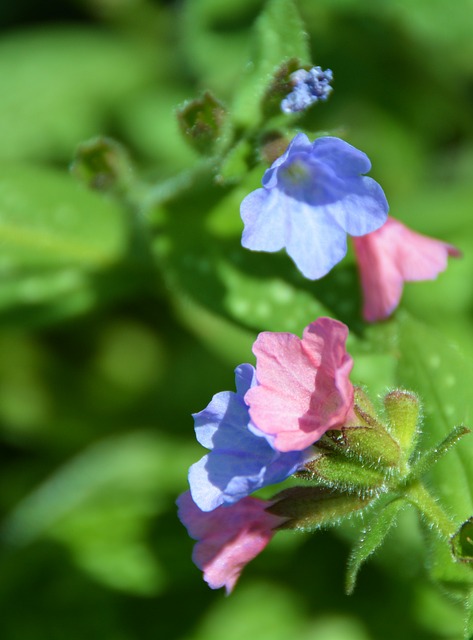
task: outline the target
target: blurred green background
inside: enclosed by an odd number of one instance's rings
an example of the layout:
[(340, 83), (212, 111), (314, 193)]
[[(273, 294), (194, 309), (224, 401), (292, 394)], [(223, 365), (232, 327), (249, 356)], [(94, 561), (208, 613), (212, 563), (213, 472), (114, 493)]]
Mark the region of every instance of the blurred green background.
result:
[[(288, 640), (347, 640), (459, 638), (463, 622), (460, 608), (441, 596), (424, 575), (421, 538), (414, 514), (406, 512), (384, 548), (362, 572), (356, 592), (348, 599), (342, 589), (351, 533), (282, 534), (248, 567), (231, 598), (209, 590), (191, 561), (192, 542), (176, 517), (174, 500), (186, 487), (187, 467), (203, 453), (194, 440), (192, 413), (203, 408), (217, 391), (233, 388), (233, 367), (251, 358), (250, 345), (259, 329), (299, 331), (322, 311), (344, 318), (351, 311), (330, 297), (331, 282), (352, 291), (353, 267), (340, 268), (326, 284), (303, 283), (284, 256), (241, 256), (238, 202), (261, 179), (261, 167), (246, 181), (217, 191), (204, 169), (198, 191), (188, 188), (200, 159), (179, 134), (174, 107), (210, 88), (227, 106), (252, 54), (252, 26), (264, 4), (263, 0), (154, 0), (19, 0), (0, 4), (0, 400), (2, 547), (0, 554), (0, 636), (6, 640), (178, 640)], [(314, 63), (334, 71), (333, 97), (304, 118), (306, 129), (339, 132), (371, 157), (374, 177), (386, 190), (392, 214), (415, 229), (457, 244), (466, 254), (438, 282), (407, 286), (403, 306), (417, 317), (454, 331), (467, 353), (471, 349), (473, 153), (473, 4), (468, 0), (300, 0), (296, 3), (307, 28)], [(156, 184), (156, 204), (142, 211), (131, 203), (86, 189), (67, 171), (79, 143), (101, 134), (116, 138), (128, 151), (142, 184)], [(388, 346), (391, 324), (373, 329), (375, 349), (366, 356), (360, 347), (356, 375), (379, 392), (394, 382), (394, 364)], [(203, 242), (211, 237), (220, 249)], [(223, 264), (222, 254), (236, 257)]]

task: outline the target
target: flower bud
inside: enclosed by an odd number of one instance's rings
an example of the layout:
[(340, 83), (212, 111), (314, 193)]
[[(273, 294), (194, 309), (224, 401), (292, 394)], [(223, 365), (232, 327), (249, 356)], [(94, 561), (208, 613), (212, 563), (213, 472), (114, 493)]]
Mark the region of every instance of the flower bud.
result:
[(221, 102), (216, 99), (210, 92), (206, 91), (201, 97), (187, 102), (176, 110), (180, 130), (189, 144), (198, 152), (202, 154), (209, 155), (213, 153), (217, 144), (223, 133), (225, 121), (226, 112)]
[(399, 444), (406, 460), (409, 458), (415, 446), (420, 429), (421, 406), (418, 398), (414, 393), (401, 390), (395, 390), (386, 395), (384, 399), (385, 410), (389, 425), (390, 432)]

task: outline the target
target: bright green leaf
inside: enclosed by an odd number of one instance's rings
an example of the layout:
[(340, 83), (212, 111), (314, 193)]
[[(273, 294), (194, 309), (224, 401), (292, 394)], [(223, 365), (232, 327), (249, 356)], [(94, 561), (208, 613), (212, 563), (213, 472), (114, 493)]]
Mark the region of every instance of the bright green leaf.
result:
[[(470, 362), (452, 339), (405, 315), (400, 324), (398, 383), (418, 393), (424, 404), (424, 424), (419, 447), (420, 451), (433, 447), (447, 436), (455, 425), (468, 424), (473, 412), (471, 389), (473, 388), (473, 369)], [(438, 461), (429, 473), (429, 486), (458, 526), (473, 514), (473, 438), (467, 434), (444, 458)], [(448, 544), (431, 528), (425, 528), (429, 557), (430, 576), (454, 594), (463, 597), (465, 592), (473, 582), (473, 573), (470, 569), (454, 561)]]
[(8, 276), (11, 272), (19, 269), (56, 267), (61, 266), (95, 268), (108, 266), (116, 260), (124, 250), (126, 241), (126, 228), (123, 213), (117, 204), (83, 188), (69, 175), (50, 169), (33, 167), (25, 165), (4, 165), (0, 168), (0, 240), (2, 248), (0, 259), (0, 274)]
[(109, 33), (80, 28), (43, 29), (26, 31), (3, 38), (0, 44), (0, 76), (3, 80), (0, 95), (0, 158), (12, 159), (53, 157), (70, 158), (76, 144), (102, 131), (105, 112), (113, 107), (131, 91), (141, 86), (151, 78), (156, 60), (131, 44)]
[(348, 563), (346, 582), (346, 590), (348, 594), (352, 593), (355, 587), (357, 575), (362, 565), (376, 550), (383, 542), (386, 536), (395, 522), (398, 514), (405, 505), (405, 501), (397, 499), (390, 502), (380, 510), (376, 510), (371, 516), (369, 523), (364, 529), (362, 536), (352, 550)]
[(255, 25), (255, 53), (248, 68), (248, 72), (236, 97), (234, 105), (234, 117), (237, 122), (247, 125), (253, 125), (261, 119), (261, 102), (272, 76), (279, 68), (282, 63), (290, 59), (297, 58), (304, 64), (310, 63), (310, 54), (307, 35), (302, 21), (292, 0), (270, 0)]
[[(473, 401), (471, 393), (473, 386), (473, 367), (452, 339), (406, 316), (400, 324), (398, 382), (406, 388), (418, 393), (424, 405), (424, 424), (420, 442), (420, 450), (435, 445), (449, 434), (455, 425), (466, 424), (467, 427), (473, 413)], [(432, 469), (431, 478), (434, 488), (459, 524), (473, 514), (473, 438), (467, 436), (442, 459)]]

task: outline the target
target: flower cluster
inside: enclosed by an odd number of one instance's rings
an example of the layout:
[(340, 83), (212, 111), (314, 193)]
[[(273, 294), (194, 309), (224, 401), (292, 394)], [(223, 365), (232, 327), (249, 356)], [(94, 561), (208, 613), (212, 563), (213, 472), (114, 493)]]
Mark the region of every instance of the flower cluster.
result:
[(292, 73), (290, 78), (294, 88), (281, 102), (281, 110), (287, 114), (303, 111), (316, 102), (327, 100), (332, 90), (330, 83), (333, 79), (333, 75), (330, 69), (323, 71), (320, 66), (312, 67), (309, 71), (304, 69), (300, 69)]
[[(210, 587), (232, 590), (244, 566), (265, 548), (278, 528), (324, 524), (363, 508), (372, 500), (389, 490), (396, 496), (414, 477), (410, 466), (419, 431), (420, 406), (415, 395), (401, 391), (390, 392), (384, 399), (385, 422), (379, 419), (363, 390), (353, 388), (350, 378), (353, 360), (346, 350), (348, 328), (339, 321), (323, 317), (306, 326), (302, 338), (289, 333), (261, 332), (252, 346), (257, 365), (242, 364), (235, 369), (236, 390), (216, 393), (206, 408), (193, 415), (197, 440), (209, 452), (189, 468), (189, 490), (178, 498), (179, 517), (196, 543), (192, 557)], [(416, 233), (388, 215), (388, 204), (381, 186), (368, 175), (372, 163), (364, 153), (337, 137), (325, 136), (311, 142), (305, 134), (299, 132), (263, 176), (262, 186), (243, 198), (240, 211), (244, 226), (241, 245), (251, 250), (273, 252), (285, 249), (303, 275), (311, 280), (323, 277), (347, 254), (347, 235), (352, 236), (364, 296), (363, 317), (370, 323), (388, 317), (400, 303), (404, 282), (433, 279), (446, 268), (448, 256), (457, 257), (461, 254), (454, 246)], [(290, 75), (294, 89), (280, 104), (284, 113), (300, 112), (331, 93), (332, 71), (315, 67), (308, 71), (301, 69)], [(265, 501), (251, 495), (256, 491), (283, 481), (295, 474), (314, 480), (314, 486), (290, 488)], [(428, 455), (435, 462), (463, 432), (454, 432)], [(416, 473), (425, 472), (419, 462)]]
[(236, 392), (223, 392), (216, 394), (204, 410), (194, 415), (197, 440), (211, 451), (189, 469), (190, 492), (179, 498), (180, 517), (192, 536), (198, 540), (194, 553), (194, 559), (211, 587), (225, 586), (230, 591), (244, 565), (266, 545), (281, 520), (264, 511), (269, 504), (247, 496), (257, 489), (283, 481), (314, 458), (313, 444), (328, 430), (343, 426), (353, 408), (353, 388), (349, 378), (353, 360), (346, 351), (347, 327), (338, 321), (327, 318), (320, 318), (305, 328), (302, 339), (292, 334), (264, 332), (258, 336), (253, 349), (256, 359), (256, 370), (247, 363), (236, 368)]
[(353, 237), (364, 296), (364, 318), (368, 321), (380, 320), (389, 316), (399, 303), (404, 281), (433, 279), (446, 268), (447, 256), (459, 256), (460, 252), (450, 245), (415, 233), (388, 215), (388, 204), (383, 191), (377, 182), (365, 175), (371, 169), (371, 163), (365, 154), (342, 140), (334, 137), (321, 137), (311, 143), (305, 134), (297, 134), (281, 157), (276, 160), (263, 176), (262, 187), (246, 196), (241, 205), (241, 216), (244, 223), (242, 246), (252, 250), (274, 252), (284, 248), (305, 277), (315, 280), (324, 277), (347, 253), (347, 234)]

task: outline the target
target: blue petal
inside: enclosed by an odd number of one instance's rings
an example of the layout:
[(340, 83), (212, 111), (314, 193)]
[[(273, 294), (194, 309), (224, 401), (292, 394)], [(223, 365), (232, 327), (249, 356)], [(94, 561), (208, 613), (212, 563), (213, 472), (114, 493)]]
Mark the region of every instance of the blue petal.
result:
[(246, 393), (250, 388), (256, 384), (256, 375), (255, 368), (250, 364), (245, 363), (238, 366), (235, 370), (235, 379), (237, 394), (243, 398)]
[(346, 233), (329, 213), (329, 207), (314, 207), (298, 201), (292, 201), (290, 212), (288, 238), (286, 248), (288, 253), (304, 276), (310, 279), (318, 279), (325, 275), (346, 255), (347, 247)]
[(289, 156), (296, 152), (301, 151), (311, 152), (312, 144), (306, 134), (298, 133), (293, 139), (284, 153), (277, 159), (273, 163), (270, 168), (266, 170), (262, 180), (262, 184), (266, 189), (270, 189), (276, 186), (277, 182), (277, 168), (285, 162)]
[(215, 394), (207, 407), (199, 413), (193, 414), (195, 426), (195, 431), (198, 442), (208, 449), (212, 449), (214, 445), (214, 439), (215, 435), (222, 426), (235, 426), (243, 428), (248, 423), (248, 409), (242, 397), (233, 392), (228, 391)]
[(353, 236), (361, 236), (373, 232), (382, 226), (387, 220), (389, 207), (384, 192), (378, 183), (371, 178), (363, 176), (352, 180), (351, 190), (347, 190), (346, 195), (327, 207), (333, 217), (346, 232)]
[(316, 139), (312, 145), (313, 154), (316, 158), (329, 166), (341, 177), (349, 176), (353, 176), (369, 172), (371, 168), (371, 162), (366, 154), (339, 138), (327, 136)]
[(273, 252), (281, 249), (285, 246), (286, 234), (286, 213), (282, 204), (285, 196), (277, 189), (258, 189), (247, 196), (241, 204), (240, 212), (245, 226), (242, 237), (242, 246), (254, 250)]

